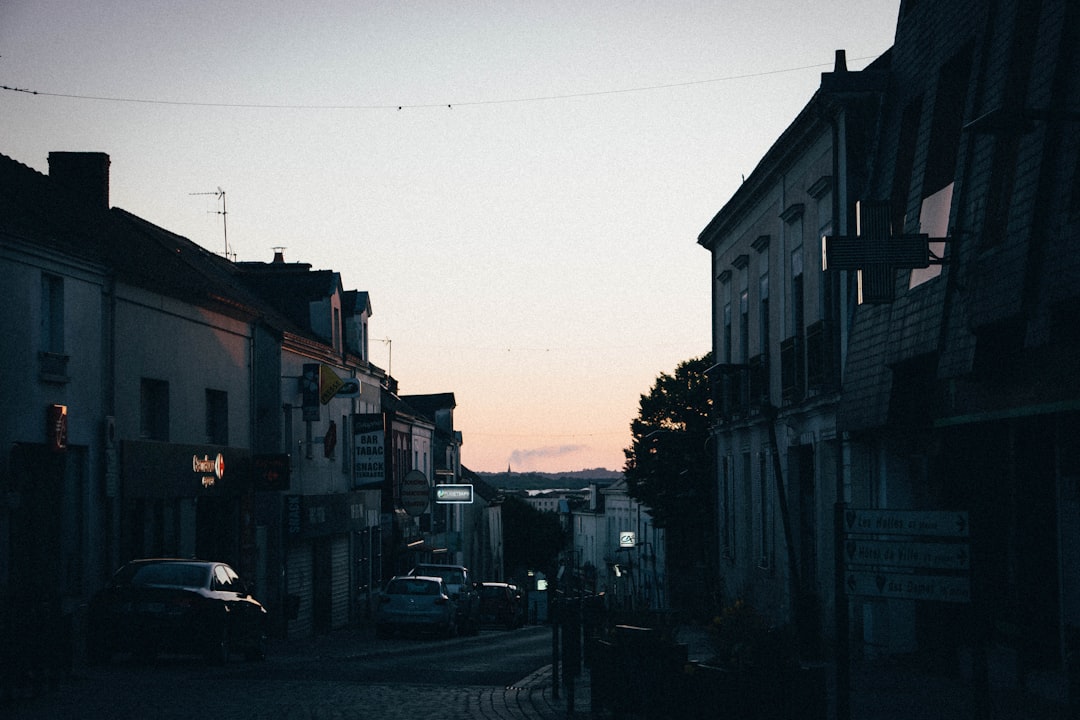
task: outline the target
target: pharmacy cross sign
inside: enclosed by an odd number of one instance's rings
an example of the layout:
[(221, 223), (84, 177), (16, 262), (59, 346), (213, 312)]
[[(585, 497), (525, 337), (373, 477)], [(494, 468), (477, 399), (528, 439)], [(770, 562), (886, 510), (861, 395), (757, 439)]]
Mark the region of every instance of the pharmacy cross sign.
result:
[(860, 303), (879, 304), (893, 302), (895, 289), (895, 269), (927, 268), (932, 263), (939, 264), (943, 261), (930, 253), (929, 242), (945, 242), (940, 238), (931, 239), (927, 234), (891, 235), (889, 218), (890, 210), (889, 202), (872, 202), (860, 201), (857, 205), (857, 236), (823, 236), (822, 241), (823, 270), (859, 270)]

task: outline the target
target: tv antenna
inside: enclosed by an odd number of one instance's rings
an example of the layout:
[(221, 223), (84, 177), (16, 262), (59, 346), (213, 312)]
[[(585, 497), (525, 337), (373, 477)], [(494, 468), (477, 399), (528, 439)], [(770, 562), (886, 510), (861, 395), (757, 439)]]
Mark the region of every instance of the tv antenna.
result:
[(212, 195), (218, 198), (221, 202), (221, 206), (220, 210), (214, 211), (208, 211), (221, 216), (223, 224), (224, 248), (224, 255), (226, 259), (230, 259), (230, 252), (227, 237), (227, 216), (225, 192), (219, 185), (215, 192), (200, 192), (188, 193), (192, 196), (203, 196)]
[(392, 339), (387, 337), (383, 338), (376, 338), (375, 340), (382, 343), (388, 347), (388, 359), (387, 376), (392, 378)]

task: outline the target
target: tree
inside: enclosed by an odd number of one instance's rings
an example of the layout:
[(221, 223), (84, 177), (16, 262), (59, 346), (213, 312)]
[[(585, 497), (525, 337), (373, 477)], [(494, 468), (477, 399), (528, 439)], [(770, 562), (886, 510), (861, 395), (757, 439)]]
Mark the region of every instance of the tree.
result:
[(710, 383), (704, 372), (712, 365), (712, 353), (678, 364), (673, 376), (662, 372), (648, 395), (640, 396), (639, 415), (631, 422), (632, 446), (624, 450), (626, 458), (624, 473), (631, 496), (649, 506), (658, 526), (665, 528), (711, 511), (712, 462), (706, 446), (709, 435), (711, 400)]
[(678, 365), (673, 375), (661, 373), (648, 394), (640, 397), (638, 417), (631, 422), (632, 445), (624, 450), (626, 461), (624, 472), (630, 496), (647, 506), (657, 526), (666, 528), (667, 556), (673, 601), (692, 602), (695, 595), (699, 601), (709, 594), (709, 590), (695, 585), (711, 586), (715, 575), (714, 548), (716, 544), (716, 496), (714, 464), (708, 443), (712, 402), (710, 382), (705, 373), (713, 364), (711, 352), (699, 358), (688, 360)]
[(554, 571), (559, 553), (564, 549), (565, 537), (558, 515), (538, 511), (521, 498), (511, 495), (506, 498), (502, 506), (502, 516), (504, 551), (504, 566), (512, 573), (522, 570), (538, 569), (550, 574)]

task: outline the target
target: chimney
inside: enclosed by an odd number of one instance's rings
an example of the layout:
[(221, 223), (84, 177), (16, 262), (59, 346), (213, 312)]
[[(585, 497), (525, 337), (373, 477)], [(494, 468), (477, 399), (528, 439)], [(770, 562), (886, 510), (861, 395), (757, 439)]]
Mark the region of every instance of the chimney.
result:
[(273, 264), (284, 264), (284, 247), (275, 247), (274, 251)]
[(842, 73), (847, 72), (846, 57), (846, 50), (842, 49), (835, 50), (834, 71), (836, 73)]
[(109, 173), (110, 159), (107, 154), (98, 152), (49, 152), (49, 177), (71, 192), (97, 207), (108, 210), (109, 206)]

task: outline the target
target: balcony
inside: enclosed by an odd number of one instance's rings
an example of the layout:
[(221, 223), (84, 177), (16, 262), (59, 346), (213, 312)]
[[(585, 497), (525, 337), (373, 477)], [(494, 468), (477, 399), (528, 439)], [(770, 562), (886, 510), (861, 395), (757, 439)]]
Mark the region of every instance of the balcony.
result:
[(68, 373), (68, 363), (70, 356), (61, 353), (47, 352), (42, 351), (38, 353), (39, 361), (39, 376), (40, 380), (47, 383), (60, 384), (67, 384), (70, 380)]

